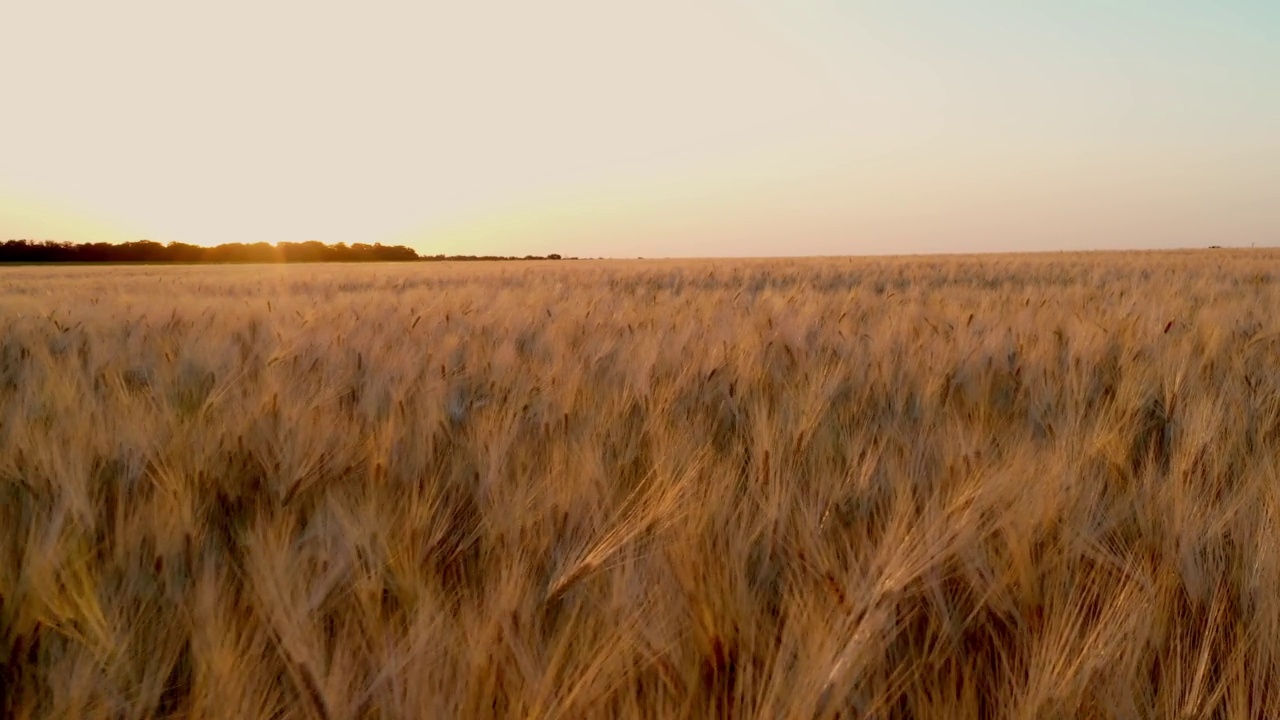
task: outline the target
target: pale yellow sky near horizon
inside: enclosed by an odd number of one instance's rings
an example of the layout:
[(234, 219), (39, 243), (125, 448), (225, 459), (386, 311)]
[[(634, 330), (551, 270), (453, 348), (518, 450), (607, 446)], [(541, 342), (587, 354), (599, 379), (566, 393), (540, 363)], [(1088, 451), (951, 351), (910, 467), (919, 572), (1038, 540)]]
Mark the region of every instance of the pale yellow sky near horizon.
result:
[(7, 100), (0, 116), (0, 239), (22, 237), (79, 241), (148, 239), (201, 243), (303, 240), (406, 243), (425, 253), (686, 256), (789, 255), (1270, 244), (1280, 241), (1280, 52), (1270, 40), (1280, 31), (1277, 12), (1263, 3), (1017, 3), (671, 0), (432, 3), (226, 2), (201, 6), (134, 0), (111, 3), (53, 0), (19, 3), (0, 12), (0, 86)]

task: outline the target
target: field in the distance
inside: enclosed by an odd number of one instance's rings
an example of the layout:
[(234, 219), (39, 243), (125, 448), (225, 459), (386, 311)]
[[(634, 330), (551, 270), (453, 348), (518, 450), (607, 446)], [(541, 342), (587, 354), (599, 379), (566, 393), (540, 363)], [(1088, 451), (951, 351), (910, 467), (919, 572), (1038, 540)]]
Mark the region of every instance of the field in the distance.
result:
[(1276, 717), (1280, 704), (1280, 251), (1201, 252), (851, 260), (0, 269), (0, 716), (13, 717), (152, 718), (756, 717), (1063, 718)]

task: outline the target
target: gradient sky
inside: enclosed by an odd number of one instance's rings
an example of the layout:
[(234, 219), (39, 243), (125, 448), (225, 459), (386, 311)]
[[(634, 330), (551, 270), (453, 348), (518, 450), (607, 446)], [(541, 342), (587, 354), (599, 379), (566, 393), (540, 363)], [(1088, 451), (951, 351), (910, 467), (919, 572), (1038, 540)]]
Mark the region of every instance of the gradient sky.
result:
[(181, 2), (14, 0), (0, 10), (0, 237), (83, 241), (140, 239), (197, 243), (295, 241), (406, 243), (425, 253), (563, 254), (594, 257), (792, 255), (1278, 244), (1280, 229), (1280, 2), (1061, 0), (1055, 2), (788, 0), (586, 0), (403, 2)]

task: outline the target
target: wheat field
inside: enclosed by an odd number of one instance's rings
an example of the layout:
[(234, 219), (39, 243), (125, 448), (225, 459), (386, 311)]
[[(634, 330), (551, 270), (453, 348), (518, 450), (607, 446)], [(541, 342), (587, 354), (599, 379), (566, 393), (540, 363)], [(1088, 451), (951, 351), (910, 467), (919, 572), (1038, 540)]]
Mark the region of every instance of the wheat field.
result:
[(861, 259), (0, 269), (0, 715), (15, 718), (700, 718), (1269, 718), (1280, 708), (1280, 251), (1219, 251)]

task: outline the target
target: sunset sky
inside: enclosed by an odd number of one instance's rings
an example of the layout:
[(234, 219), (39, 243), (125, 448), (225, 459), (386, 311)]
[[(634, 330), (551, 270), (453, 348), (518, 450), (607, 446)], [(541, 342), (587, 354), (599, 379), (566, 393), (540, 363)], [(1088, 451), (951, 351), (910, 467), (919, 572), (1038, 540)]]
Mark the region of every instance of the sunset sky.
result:
[(305, 241), (406, 243), (425, 253), (608, 256), (755, 256), (1280, 244), (1280, 2), (1061, 0), (1055, 2), (788, 0), (541, 0), (537, 2), (178, 2), (15, 0), (0, 10), (0, 238), (216, 242)]

